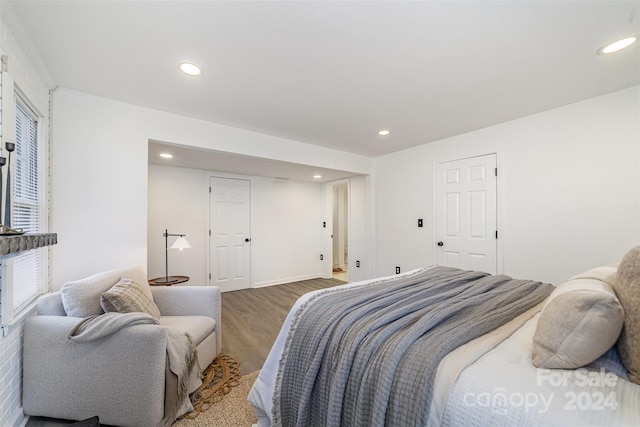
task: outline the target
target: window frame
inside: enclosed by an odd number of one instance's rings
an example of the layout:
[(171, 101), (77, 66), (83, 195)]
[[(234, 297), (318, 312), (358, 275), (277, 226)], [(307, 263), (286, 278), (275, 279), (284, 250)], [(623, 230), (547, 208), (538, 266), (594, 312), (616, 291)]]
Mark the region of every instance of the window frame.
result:
[[(31, 312), (38, 297), (50, 290), (49, 276), (49, 267), (50, 255), (48, 247), (31, 250), (22, 254), (4, 256), (0, 258), (1, 289), (0, 296), (0, 323), (2, 327), (12, 324)], [(2, 122), (3, 136), (0, 150), (3, 156), (8, 158), (4, 142), (15, 142), (16, 110), (17, 102), (36, 121), (37, 155), (37, 180), (38, 192), (37, 199), (38, 211), (37, 215), (38, 233), (47, 233), (49, 228), (49, 148), (48, 144), (49, 128), (49, 119), (30, 100), (29, 96), (8, 76), (6, 72), (2, 72)], [(13, 264), (19, 263), (23, 255), (32, 256), (33, 252), (37, 253), (40, 270), (35, 277), (38, 282), (33, 293), (22, 302), (14, 307), (14, 276), (20, 267)], [(15, 150), (12, 154), (11, 177), (11, 220), (14, 224), (13, 211), (15, 196)], [(3, 198), (6, 197), (6, 182), (7, 165), (2, 168), (3, 180)], [(3, 200), (0, 222), (4, 221), (4, 204)]]

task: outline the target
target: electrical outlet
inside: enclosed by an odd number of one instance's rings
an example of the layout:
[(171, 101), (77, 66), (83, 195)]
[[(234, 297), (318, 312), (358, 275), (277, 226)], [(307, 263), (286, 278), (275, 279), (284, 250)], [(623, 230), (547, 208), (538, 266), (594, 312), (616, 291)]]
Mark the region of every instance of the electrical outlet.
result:
[(323, 228), (326, 228), (326, 221), (323, 221)]
[(320, 260), (323, 260), (323, 254), (320, 254)]
[(400, 266), (396, 266), (396, 274), (400, 274), (401, 268), (400, 270)]
[(360, 261), (358, 260), (356, 260), (356, 267), (359, 268), (360, 268)]
[(423, 219), (419, 218), (421, 219), (418, 219), (418, 227), (421, 227), (419, 228), (423, 227)]

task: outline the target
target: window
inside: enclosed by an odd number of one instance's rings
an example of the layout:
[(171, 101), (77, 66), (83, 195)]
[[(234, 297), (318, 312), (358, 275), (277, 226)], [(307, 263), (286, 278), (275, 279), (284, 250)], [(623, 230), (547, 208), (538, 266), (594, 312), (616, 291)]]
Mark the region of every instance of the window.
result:
[(13, 199), (12, 228), (21, 228), (28, 233), (35, 233), (39, 232), (40, 217), (38, 155), (38, 122), (34, 113), (24, 104), (20, 98), (16, 96), (16, 115), (15, 138), (16, 143), (14, 164)]
[[(15, 229), (22, 229), (27, 233), (36, 233), (41, 232), (41, 207), (38, 147), (38, 121), (36, 115), (19, 96), (16, 96), (15, 113), (15, 151), (11, 154), (14, 158), (11, 173), (12, 200), (11, 207), (11, 227)], [(42, 266), (43, 250), (31, 250), (12, 259), (13, 268), (12, 275), (13, 281), (13, 312), (18, 311), (30, 302), (43, 291)]]
[[(42, 135), (42, 128), (39, 118), (23, 97), (16, 93), (14, 107), (15, 114), (2, 119), (14, 119), (14, 132), (15, 150), (10, 153), (4, 148), (2, 155), (9, 160), (3, 168), (5, 174), (9, 171), (10, 177), (5, 176), (4, 187), (2, 192), (4, 212), (0, 221), (14, 229), (21, 229), (27, 233), (46, 233), (46, 215), (44, 191), (44, 147)], [(2, 323), (6, 324), (47, 289), (47, 248), (34, 249), (3, 260), (2, 319)], [(7, 208), (7, 196), (10, 201), (10, 209)], [(5, 141), (13, 140), (6, 137)]]

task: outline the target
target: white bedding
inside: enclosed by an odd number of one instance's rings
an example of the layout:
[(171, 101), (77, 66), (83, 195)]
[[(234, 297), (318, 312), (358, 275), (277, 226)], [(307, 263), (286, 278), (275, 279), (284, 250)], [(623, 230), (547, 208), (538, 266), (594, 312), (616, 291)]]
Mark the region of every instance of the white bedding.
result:
[[(507, 324), (457, 349), (442, 360), (436, 376), (429, 420), (429, 426), (452, 425), (521, 425), (572, 425), (640, 426), (640, 387), (610, 373), (537, 369), (531, 363), (532, 338), (542, 303)], [(270, 427), (276, 377), (281, 356), (295, 311), (319, 290), (302, 296), (292, 308), (268, 357), (248, 397), (258, 417), (257, 427)], [(345, 287), (364, 286), (387, 278), (346, 284)], [(582, 385), (591, 381), (591, 386)]]
[(509, 337), (462, 372), (448, 395), (442, 425), (450, 426), (457, 425), (526, 426), (530, 425), (563, 426), (640, 426), (640, 387), (612, 373), (616, 370), (620, 370), (620, 366), (602, 359), (590, 365), (589, 369), (565, 370), (536, 369), (531, 363), (532, 341), (539, 315), (536, 315)]

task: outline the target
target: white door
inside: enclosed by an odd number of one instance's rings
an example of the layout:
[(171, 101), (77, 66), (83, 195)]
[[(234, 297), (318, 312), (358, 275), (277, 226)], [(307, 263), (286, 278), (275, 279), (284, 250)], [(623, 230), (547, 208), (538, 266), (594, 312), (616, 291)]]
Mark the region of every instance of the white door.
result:
[(210, 271), (211, 284), (219, 286), (222, 292), (250, 288), (250, 181), (246, 180), (211, 177), (210, 184)]
[(435, 212), (436, 216), (435, 227), (436, 261), (438, 265), (450, 266), (467, 270), (476, 270), (495, 274), (497, 270), (497, 181), (496, 154), (481, 156), (436, 164)]

